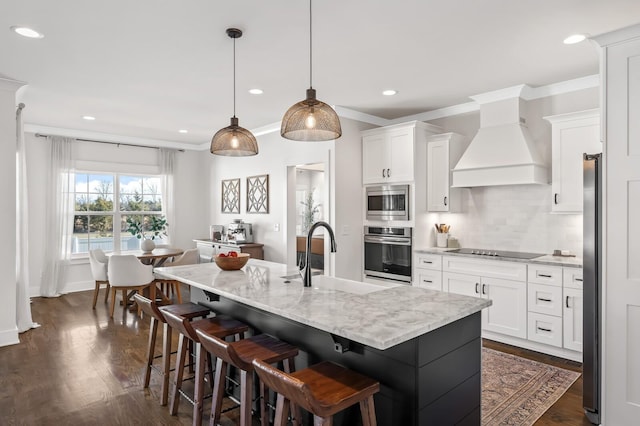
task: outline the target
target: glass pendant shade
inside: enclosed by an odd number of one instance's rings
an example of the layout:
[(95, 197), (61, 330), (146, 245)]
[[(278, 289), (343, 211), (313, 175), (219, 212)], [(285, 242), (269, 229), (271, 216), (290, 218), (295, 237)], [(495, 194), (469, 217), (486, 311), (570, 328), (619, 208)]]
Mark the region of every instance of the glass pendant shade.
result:
[(316, 99), (316, 93), (315, 89), (311, 88), (307, 90), (307, 98), (304, 100), (295, 104), (288, 109), (283, 118), (281, 125), (281, 136), (287, 139), (302, 141), (323, 141), (338, 139), (342, 134), (340, 122), (338, 116), (333, 108), (325, 103)]
[(227, 156), (250, 156), (258, 154), (258, 144), (254, 135), (246, 129), (238, 126), (238, 117), (232, 117), (230, 126), (220, 129), (213, 137), (211, 143), (210, 152), (213, 154)]

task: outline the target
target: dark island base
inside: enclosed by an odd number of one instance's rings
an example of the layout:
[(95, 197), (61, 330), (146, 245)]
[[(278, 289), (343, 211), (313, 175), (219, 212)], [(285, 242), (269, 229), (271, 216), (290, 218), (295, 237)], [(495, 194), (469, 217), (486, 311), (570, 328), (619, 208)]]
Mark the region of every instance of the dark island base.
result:
[[(208, 293), (192, 288), (192, 301), (197, 301), (220, 313), (232, 316), (246, 323), (259, 332), (266, 333), (297, 346), (301, 351), (296, 360), (296, 368), (300, 369), (323, 360), (332, 361), (372, 377), (381, 382), (381, 390), (375, 397), (377, 421), (379, 426), (418, 425), (480, 425), (481, 369), (481, 316), (479, 312), (384, 351), (337, 338), (326, 332)], [(351, 426), (360, 423), (359, 410), (352, 410), (336, 418), (334, 425)]]

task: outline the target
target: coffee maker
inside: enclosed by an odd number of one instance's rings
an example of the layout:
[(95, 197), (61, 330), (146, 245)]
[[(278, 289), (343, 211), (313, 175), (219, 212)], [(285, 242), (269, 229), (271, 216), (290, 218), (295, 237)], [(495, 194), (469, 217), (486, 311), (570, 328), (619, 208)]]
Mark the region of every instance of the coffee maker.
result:
[(232, 223), (227, 226), (227, 234), (228, 242), (233, 243), (239, 244), (246, 243), (252, 243), (253, 241), (252, 225), (248, 223), (244, 223), (241, 219), (237, 219)]

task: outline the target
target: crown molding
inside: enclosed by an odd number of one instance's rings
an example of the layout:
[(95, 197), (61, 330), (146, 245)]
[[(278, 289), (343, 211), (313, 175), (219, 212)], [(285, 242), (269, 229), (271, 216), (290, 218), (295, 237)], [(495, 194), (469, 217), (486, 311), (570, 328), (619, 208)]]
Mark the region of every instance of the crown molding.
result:
[(392, 123), (395, 120), (390, 120), (373, 115), (361, 112), (344, 107), (340, 106), (333, 106), (334, 109), (339, 116), (345, 118), (351, 119), (357, 121), (375, 125), (380, 126), (386, 126)]
[(590, 38), (590, 40), (594, 40), (599, 46), (604, 47), (614, 44), (633, 39), (640, 38), (640, 24), (636, 24), (634, 25), (603, 34), (596, 36)]
[(22, 81), (12, 79), (4, 76), (0, 74), (0, 90), (16, 92), (20, 87), (27, 85), (27, 83)]
[(411, 121), (429, 121), (446, 117), (459, 115), (480, 110), (479, 109), (479, 105), (475, 102), (467, 102), (469, 103), (460, 104), (429, 111), (412, 115), (402, 117), (392, 120), (392, 124), (396, 124)]

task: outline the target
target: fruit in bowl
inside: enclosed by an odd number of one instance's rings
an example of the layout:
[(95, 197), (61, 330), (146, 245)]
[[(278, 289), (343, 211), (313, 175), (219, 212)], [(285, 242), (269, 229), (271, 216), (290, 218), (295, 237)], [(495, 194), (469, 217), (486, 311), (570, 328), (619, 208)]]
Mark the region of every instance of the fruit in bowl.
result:
[(249, 253), (238, 253), (234, 251), (231, 251), (227, 253), (221, 253), (213, 257), (213, 259), (217, 266), (223, 270), (238, 270), (242, 268), (247, 262), (250, 257)]

